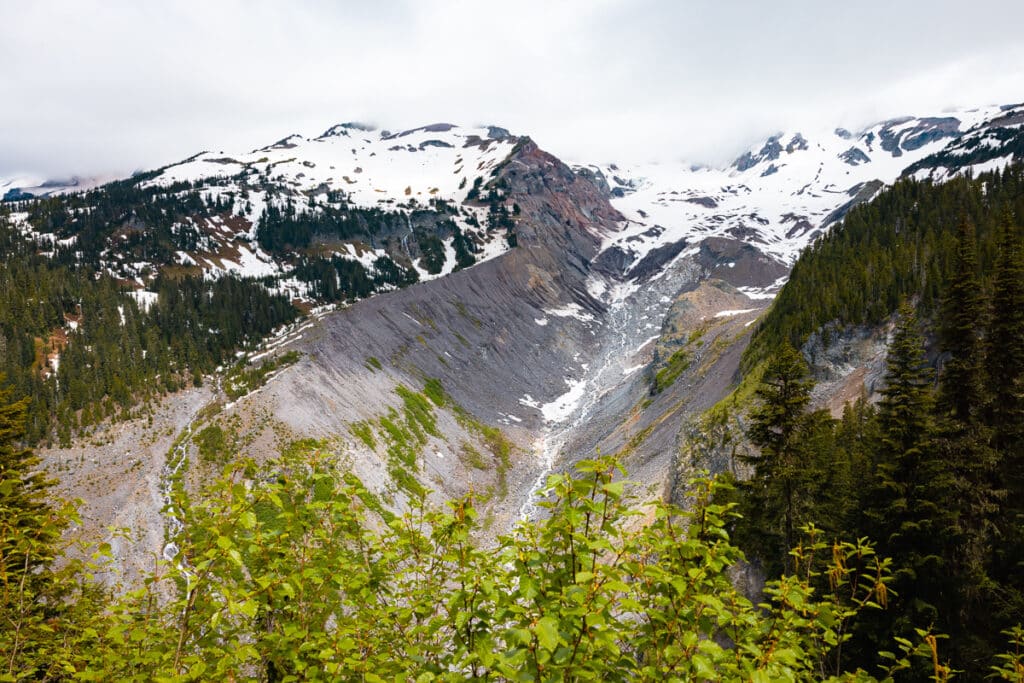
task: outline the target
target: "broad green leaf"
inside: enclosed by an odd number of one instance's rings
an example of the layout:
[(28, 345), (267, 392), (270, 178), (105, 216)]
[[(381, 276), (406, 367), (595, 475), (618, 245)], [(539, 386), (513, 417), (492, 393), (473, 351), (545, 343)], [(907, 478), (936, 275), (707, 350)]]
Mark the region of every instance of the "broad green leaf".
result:
[(545, 616), (538, 621), (534, 630), (540, 645), (548, 651), (552, 651), (557, 647), (559, 640), (558, 622), (553, 616)]

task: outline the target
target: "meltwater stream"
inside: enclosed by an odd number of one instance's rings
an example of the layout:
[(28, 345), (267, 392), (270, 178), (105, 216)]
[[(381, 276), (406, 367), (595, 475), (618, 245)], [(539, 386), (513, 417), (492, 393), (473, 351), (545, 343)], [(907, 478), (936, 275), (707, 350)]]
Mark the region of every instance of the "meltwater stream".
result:
[(598, 353), (588, 362), (581, 363), (582, 376), (577, 379), (566, 379), (568, 390), (552, 402), (537, 406), (545, 416), (545, 426), (534, 447), (540, 469), (520, 510), (519, 520), (534, 519), (539, 513), (538, 503), (543, 499), (548, 478), (559, 463), (571, 461), (594, 454), (564, 452), (576, 434), (600, 410), (602, 401), (613, 389), (629, 381), (634, 373), (643, 369), (649, 360), (649, 354), (631, 365), (632, 360), (660, 334), (662, 324), (677, 293), (687, 285), (695, 282), (696, 270), (688, 259), (683, 259), (643, 285), (632, 283), (616, 283), (605, 292), (604, 300), (608, 307), (602, 319), (581, 320), (594, 329), (601, 339)]

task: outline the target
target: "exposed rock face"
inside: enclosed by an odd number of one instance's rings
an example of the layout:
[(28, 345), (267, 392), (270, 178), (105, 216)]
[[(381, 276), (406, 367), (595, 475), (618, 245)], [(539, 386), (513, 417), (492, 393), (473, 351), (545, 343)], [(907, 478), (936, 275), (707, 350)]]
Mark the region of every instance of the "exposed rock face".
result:
[(812, 334), (801, 350), (810, 365), (816, 383), (812, 398), (818, 407), (827, 408), (834, 417), (840, 417), (846, 404), (863, 395), (876, 398), (885, 376), (886, 364), (888, 325), (877, 329), (861, 327), (838, 330), (833, 326), (827, 326), (823, 331)]
[(712, 237), (702, 241), (696, 260), (708, 273), (710, 277), (716, 278), (735, 286), (764, 286), (788, 274), (788, 268), (777, 261), (765, 256), (753, 246), (740, 240)]
[[(497, 180), (505, 183), (516, 204), (520, 207), (522, 218), (516, 226), (520, 245), (530, 252), (530, 259), (538, 264), (551, 266), (551, 270), (560, 270), (561, 260), (565, 259), (576, 276), (586, 276), (590, 261), (597, 255), (601, 242), (601, 234), (615, 232), (624, 217), (609, 204), (606, 186), (592, 175), (577, 174), (567, 165), (552, 155), (539, 149), (534, 141), (524, 138), (496, 174)], [(559, 272), (559, 278), (567, 275)]]
[(870, 200), (883, 186), (882, 182), (878, 180), (856, 185), (848, 190), (847, 194), (852, 198), (827, 215), (821, 222), (821, 227), (825, 227), (841, 220), (854, 207), (862, 203)]
[(801, 133), (796, 132), (786, 147), (786, 153), (792, 153), (798, 150), (807, 150), (809, 145), (808, 141), (804, 137)]
[(870, 163), (870, 158), (860, 149), (856, 147), (852, 147), (838, 156), (838, 157), (851, 166), (856, 166), (865, 163)]
[(779, 158), (783, 148), (780, 142), (780, 135), (776, 135), (769, 138), (757, 154), (746, 153), (736, 160), (733, 165), (738, 171), (745, 171), (765, 161), (774, 161)]
[(902, 156), (904, 151), (913, 151), (931, 142), (947, 137), (951, 138), (959, 135), (960, 120), (953, 117), (930, 117), (918, 119), (914, 125), (910, 127), (903, 125), (914, 120), (911, 116), (888, 121), (880, 130), (881, 148), (896, 157)]

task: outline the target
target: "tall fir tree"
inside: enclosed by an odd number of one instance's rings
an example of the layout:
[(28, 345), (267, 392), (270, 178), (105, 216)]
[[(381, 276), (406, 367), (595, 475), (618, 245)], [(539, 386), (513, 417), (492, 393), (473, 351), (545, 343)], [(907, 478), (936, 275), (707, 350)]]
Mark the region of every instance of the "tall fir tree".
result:
[(964, 216), (958, 225), (956, 257), (950, 282), (943, 304), (941, 332), (941, 349), (951, 355), (943, 367), (939, 406), (955, 420), (969, 425), (975, 421), (982, 406), (982, 364), (983, 350), (981, 334), (985, 322), (984, 297), (979, 279), (974, 225)]
[[(997, 257), (994, 273), (992, 300), (992, 316), (987, 342), (986, 376), (990, 392), (990, 423), (995, 432), (994, 436), (997, 447), (1007, 450), (1011, 459), (1021, 457), (1021, 442), (1024, 435), (1024, 256), (1021, 249), (1020, 228), (1015, 225), (1012, 217), (1008, 212), (1002, 220)], [(1014, 491), (1024, 496), (1024, 461), (1007, 462), (1006, 471), (1015, 476)]]
[(986, 324), (985, 297), (979, 277), (974, 227), (964, 218), (958, 228), (956, 258), (943, 305), (940, 329), (940, 347), (949, 356), (940, 378), (938, 411), (930, 475), (923, 483), (924, 497), (934, 511), (929, 524), (944, 538), (942, 572), (930, 589), (941, 608), (937, 624), (951, 635), (951, 648), (969, 680), (980, 680), (986, 672), (972, 667), (971, 662), (985, 662), (989, 656), (985, 643), (998, 636), (999, 628), (991, 631), (993, 623), (986, 605), (993, 581), (990, 576), (993, 542), (1002, 494), (998, 482), (998, 453), (991, 445), (992, 430), (983, 422), (986, 415), (985, 384), (985, 347), (982, 336)]
[(996, 619), (1008, 624), (1024, 619), (1024, 263), (1019, 228), (1008, 211), (1003, 218), (993, 283), (992, 316), (987, 342), (986, 375), (990, 390), (988, 415), (1000, 461), (999, 466), (1000, 481), (1005, 493), (998, 518), (999, 540), (994, 543), (992, 572), (995, 583), (994, 610)]
[(62, 526), (51, 520), (48, 493), (52, 482), (39, 466), (39, 458), (24, 445), (26, 417), (29, 403), (28, 397), (11, 403), (12, 387), (6, 386), (6, 377), (0, 373), (0, 524), (4, 528), (0, 537), (0, 574), (8, 579), (33, 570), (52, 559), (52, 554), (46, 549), (55, 545), (63, 530)]
[(801, 439), (813, 384), (804, 359), (792, 346), (784, 345), (769, 363), (756, 394), (760, 404), (751, 414), (747, 436), (758, 449), (758, 453), (740, 458), (754, 467), (753, 476), (743, 484), (745, 492), (743, 512), (745, 521), (740, 535), (746, 537), (742, 542), (759, 556), (770, 576), (791, 569), (791, 559), (788, 552), (796, 543), (798, 528), (806, 521), (805, 502), (811, 498), (810, 484), (814, 479), (813, 469), (804, 457), (806, 450)]
[[(895, 571), (894, 590), (898, 597), (886, 611), (869, 620), (862, 635), (875, 645), (894, 636), (912, 636), (914, 624), (933, 623), (937, 617), (935, 598), (929, 591), (930, 581), (941, 574), (942, 556), (941, 539), (935, 537), (936, 506), (925, 494), (936, 475), (936, 461), (932, 447), (932, 372), (925, 359), (924, 343), (915, 312), (908, 302), (900, 306), (899, 316), (888, 353), (886, 379), (878, 409), (879, 439), (874, 458), (874, 479), (862, 501), (864, 528), (858, 530), (858, 535), (877, 539), (879, 555), (892, 557)], [(868, 644), (867, 652), (878, 649)]]

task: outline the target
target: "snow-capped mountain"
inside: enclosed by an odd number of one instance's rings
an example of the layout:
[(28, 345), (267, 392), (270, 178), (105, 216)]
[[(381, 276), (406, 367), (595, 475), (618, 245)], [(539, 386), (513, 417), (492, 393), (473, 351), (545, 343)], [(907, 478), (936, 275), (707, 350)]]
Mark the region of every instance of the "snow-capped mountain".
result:
[[(356, 122), (335, 125), (316, 138), (291, 135), (271, 145), (242, 154), (204, 152), (183, 162), (165, 167), (150, 183), (166, 185), (181, 181), (197, 182), (216, 177), (233, 177), (242, 180), (269, 177), (278, 188), (286, 188), (296, 193), (312, 193), (313, 199), (321, 199), (330, 190), (343, 191), (349, 203), (363, 207), (392, 207), (417, 202), (425, 205), (433, 198), (463, 203), (472, 188), (475, 179), (488, 177), (497, 165), (507, 157), (519, 139), (498, 127), (464, 129), (445, 122), (394, 133)], [(258, 211), (249, 214), (258, 218)]]
[(780, 133), (755, 146), (726, 168), (670, 164), (586, 166), (606, 178), (612, 193), (612, 204), (630, 220), (623, 232), (609, 236), (603, 248), (620, 250), (619, 262), (638, 264), (654, 250), (670, 245), (695, 249), (701, 240), (712, 236), (738, 239), (785, 264), (791, 264), (806, 245), (844, 215), (852, 205), (871, 198), (885, 184), (890, 184), (910, 170), (917, 176), (940, 180), (960, 172), (987, 170), (1024, 157), (1024, 105), (1008, 107), (989, 107), (916, 118), (908, 117), (881, 122), (855, 133), (842, 129)]
[[(504, 167), (550, 163), (532, 156), (533, 142), (497, 127), (463, 128), (443, 122), (393, 133), (360, 123), (342, 123), (311, 139), (297, 134), (249, 152), (206, 151), (177, 163), (119, 182), (135, 194), (106, 211), (114, 217), (101, 231), (106, 237), (98, 262), (107, 272), (144, 290), (160, 270), (170, 267), (214, 278), (229, 274), (265, 279), (268, 289), (309, 303), (324, 300), (324, 289), (334, 291), (322, 269), (311, 275), (309, 262), (334, 259), (339, 281), (351, 275), (341, 263), (356, 263), (373, 281), (370, 292), (436, 278), (505, 253), (517, 240), (516, 230), (531, 231), (517, 211), (533, 202), (534, 186), (509, 187), (516, 173), (499, 173)], [(785, 272), (801, 250), (855, 206), (905, 174), (939, 181), (960, 172), (988, 170), (1024, 156), (1024, 104), (891, 119), (854, 133), (840, 128), (779, 133), (754, 146), (724, 169), (685, 164), (575, 165), (582, 187), (596, 187), (618, 213), (605, 215), (597, 232), (601, 243), (592, 259), (600, 272), (627, 279), (653, 276), (681, 254), (694, 254), (712, 238), (746, 246), (774, 265), (757, 269), (760, 279)], [(25, 231), (53, 248), (80, 248), (77, 223), (103, 200), (102, 190), (85, 196), (59, 230), (44, 231), (17, 212)], [(782, 280), (774, 276), (770, 282), (734, 281), (752, 296), (771, 296)], [(163, 234), (142, 206), (155, 202), (170, 202)], [(0, 187), (12, 199), (23, 198), (30, 178), (6, 180)], [(47, 183), (49, 191), (69, 192), (75, 186)], [(153, 240), (163, 245), (154, 257)], [(94, 181), (76, 180), (85, 189)], [(580, 224), (596, 222), (579, 215)]]
[(222, 259), (219, 265), (202, 254), (181, 253), (181, 262), (202, 264), (207, 271), (219, 268), (245, 276), (284, 276), (288, 270), (259, 247), (256, 233), (268, 206), (293, 203), (301, 214), (320, 215), (332, 209), (357, 209), (403, 213), (406, 231), (399, 238), (400, 248), (388, 248), (372, 239), (347, 239), (331, 248), (337, 256), (357, 261), (369, 269), (380, 257), (406, 257), (422, 281), (449, 274), (457, 265), (454, 234), (440, 234), (444, 249), (442, 268), (431, 269), (420, 262), (420, 251), (410, 239), (421, 225), (414, 225), (412, 214), (445, 207), (441, 213), (472, 240), (476, 261), (490, 259), (508, 249), (503, 235), (487, 231), (488, 207), (480, 201), (480, 189), (520, 140), (498, 127), (464, 129), (444, 122), (394, 133), (358, 123), (344, 123), (333, 126), (315, 139), (292, 135), (266, 147), (240, 154), (205, 152), (163, 169), (140, 186), (171, 188), (182, 182), (197, 186), (214, 198), (232, 201), (231, 214), (237, 217), (246, 234), (235, 234), (239, 259)]
[[(87, 233), (93, 238), (100, 233), (105, 244), (91, 246), (101, 268), (116, 277), (144, 289), (161, 270), (169, 267), (214, 278), (229, 274), (266, 279), (269, 290), (310, 302), (324, 299), (322, 289), (337, 291), (322, 266), (308, 267), (312, 261), (330, 261), (344, 271), (337, 278), (372, 279), (370, 286), (356, 285), (360, 296), (410, 282), (434, 279), (504, 253), (514, 241), (512, 206), (504, 201), (502, 188), (486, 186), (497, 169), (523, 141), (498, 127), (463, 129), (446, 123), (392, 133), (358, 123), (337, 124), (313, 139), (295, 135), (246, 153), (203, 152), (181, 162), (136, 175), (101, 190), (74, 198), (66, 221), (30, 221), (31, 202), (16, 203), (15, 221), (40, 243), (68, 249), (84, 246), (78, 239), (84, 224), (100, 213), (110, 218)], [(31, 199), (19, 190), (9, 200)], [(154, 214), (150, 208), (156, 202), (163, 208)], [(363, 270), (352, 276), (353, 263)]]
[[(115, 277), (117, 291), (133, 286), (135, 300), (158, 321), (166, 308), (185, 321), (180, 331), (197, 349), (222, 323), (192, 324), (190, 301), (203, 302), (216, 284), (239, 289), (239, 301), (263, 301), (250, 293), (282, 293), (304, 312), (325, 303), (356, 302), (344, 311), (325, 311), (287, 328), (251, 357), (254, 364), (287, 349), (300, 360), (272, 372), (273, 381), (243, 397), (223, 401), (223, 412), (199, 410), (225, 385), (204, 380), (196, 405), (185, 405), (186, 395), (167, 399), (175, 415), (193, 415), (165, 433), (198, 428), (205, 415), (241, 416), (257, 457), (283, 434), (341, 443), (353, 472), (375, 492), (400, 507), (411, 480), (446, 497), (490, 490), (494, 529), (506, 529), (531, 512), (548, 473), (585, 453), (628, 453), (637, 480), (660, 487), (678, 475), (679, 429), (726, 395), (758, 316), (784, 281), (796, 254), (852, 207), (909, 172), (937, 180), (1022, 155), (1018, 147), (1024, 108), (995, 108), (884, 122), (855, 133), (831, 129), (775, 134), (723, 169), (679, 165), (567, 165), (529, 140), (494, 127), (467, 129), (441, 123), (396, 133), (343, 123), (312, 139), (294, 135), (250, 152), (211, 152), (56, 202), (9, 201), (15, 224), (59, 263)], [(427, 381), (443, 387), (449, 411), (408, 463), (397, 462), (384, 422), (403, 411), (402, 397)], [(140, 420), (135, 444), (155, 444), (144, 458), (147, 481), (159, 483), (170, 439), (153, 440)], [(484, 428), (509, 440), (492, 467), (477, 467), (463, 444), (480, 443)], [(73, 304), (55, 338), (78, 339), (90, 319)], [(150, 491), (134, 506), (157, 518), (162, 494)], [(108, 465), (130, 449), (118, 441), (95, 473), (106, 481)], [(674, 358), (682, 380), (651, 393)], [(176, 287), (188, 277), (195, 299), (175, 301)], [(353, 427), (378, 426), (377, 438), (361, 440)], [(140, 474), (126, 468), (120, 491), (134, 485)], [(252, 276), (253, 280), (208, 282), (231, 273)], [(694, 361), (689, 370), (677, 364), (684, 346)], [(236, 306), (250, 317), (263, 305)], [(66, 374), (74, 356), (67, 352), (60, 364)]]

